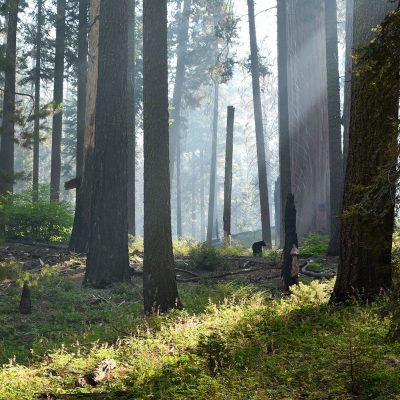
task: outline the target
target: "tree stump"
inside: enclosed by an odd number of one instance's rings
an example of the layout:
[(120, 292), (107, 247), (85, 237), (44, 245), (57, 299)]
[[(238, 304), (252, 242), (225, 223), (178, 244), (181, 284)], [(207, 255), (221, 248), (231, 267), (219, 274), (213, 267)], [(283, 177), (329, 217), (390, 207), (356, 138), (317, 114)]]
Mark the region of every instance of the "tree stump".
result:
[(19, 310), (21, 314), (25, 314), (25, 315), (33, 313), (32, 312), (31, 299), (31, 295), (29, 286), (27, 282), (24, 282), (23, 289), (22, 287), (22, 292), (19, 306)]

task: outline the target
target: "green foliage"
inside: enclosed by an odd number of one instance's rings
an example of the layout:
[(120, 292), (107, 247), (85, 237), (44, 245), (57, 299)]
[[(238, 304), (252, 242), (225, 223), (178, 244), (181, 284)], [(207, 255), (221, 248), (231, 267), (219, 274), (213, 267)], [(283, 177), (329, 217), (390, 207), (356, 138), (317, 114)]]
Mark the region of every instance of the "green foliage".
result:
[(71, 206), (65, 202), (50, 202), (48, 192), (45, 187), (41, 189), (38, 201), (33, 201), (32, 191), (28, 191), (18, 194), (10, 194), (3, 197), (2, 201), (4, 205), (5, 227), (5, 232), (6, 238), (13, 239), (19, 239), (53, 243), (63, 243), (68, 241), (72, 229), (73, 217)]
[[(328, 392), (331, 399), (344, 400), (355, 398), (394, 399), (400, 397), (398, 356), (400, 344), (385, 342), (391, 320), (380, 318), (381, 305), (350, 304), (346, 307), (328, 304), (332, 283), (299, 285), (287, 299), (276, 299), (254, 288), (236, 283), (219, 283), (215, 285), (185, 285), (180, 287), (184, 304), (189, 305), (188, 309), (163, 316), (142, 317), (141, 287), (137, 285), (120, 285), (101, 291), (82, 289), (79, 283), (55, 277), (33, 292), (34, 314), (23, 317), (16, 311), (19, 293), (13, 286), (0, 292), (0, 362), (5, 363), (0, 370), (0, 398), (12, 400), (23, 399), (32, 400), (43, 394), (55, 398), (66, 394), (72, 398), (82, 397), (117, 399), (199, 400), (280, 399), (324, 399)], [(113, 358), (118, 364), (111, 380), (94, 387), (77, 387), (76, 380), (90, 372), (103, 358)]]
[(222, 268), (227, 264), (223, 257), (219, 248), (207, 246), (209, 245), (202, 243), (194, 246), (190, 250), (189, 256), (191, 260), (191, 267), (196, 270), (200, 270), (213, 271), (217, 269)]
[(308, 262), (307, 268), (309, 271), (316, 272), (321, 272), (321, 267), (323, 266), (319, 263), (315, 262), (310, 262), (309, 264)]
[(304, 238), (300, 247), (300, 253), (302, 257), (309, 257), (319, 255), (324, 255), (327, 253), (329, 244), (329, 236), (323, 235), (313, 234), (309, 234)]

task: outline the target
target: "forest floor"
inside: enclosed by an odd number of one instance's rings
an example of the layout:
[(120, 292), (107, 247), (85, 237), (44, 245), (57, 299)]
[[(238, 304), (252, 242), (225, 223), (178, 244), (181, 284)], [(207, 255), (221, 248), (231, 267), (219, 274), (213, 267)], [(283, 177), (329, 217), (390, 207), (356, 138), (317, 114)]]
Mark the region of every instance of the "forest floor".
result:
[[(248, 257), (227, 257), (225, 264), (215, 271), (178, 271), (179, 289), (185, 309), (162, 316), (144, 317), (140, 276), (133, 276), (131, 284), (119, 284), (104, 290), (82, 289), (85, 259), (61, 249), (11, 244), (0, 248), (0, 366), (0, 399), (145, 399), (170, 400), (320, 399), (400, 399), (400, 342), (389, 341), (388, 336), (393, 321), (387, 311), (389, 300), (383, 299), (372, 305), (363, 305), (356, 302), (341, 306), (328, 303), (333, 281), (314, 281), (307, 285), (302, 284), (289, 296), (281, 296), (279, 271), (276, 259), (255, 259)], [(29, 275), (32, 285), (33, 314), (19, 315), (20, 282)], [(105, 381), (96, 385), (89, 379), (98, 365), (109, 359), (115, 360), (115, 367)], [(336, 264), (335, 258), (313, 257), (312, 271), (334, 272)], [(137, 274), (140, 269), (140, 255), (136, 252), (131, 258)], [(176, 263), (181, 270), (188, 269), (189, 260), (181, 257)], [(218, 278), (209, 277), (235, 272)]]

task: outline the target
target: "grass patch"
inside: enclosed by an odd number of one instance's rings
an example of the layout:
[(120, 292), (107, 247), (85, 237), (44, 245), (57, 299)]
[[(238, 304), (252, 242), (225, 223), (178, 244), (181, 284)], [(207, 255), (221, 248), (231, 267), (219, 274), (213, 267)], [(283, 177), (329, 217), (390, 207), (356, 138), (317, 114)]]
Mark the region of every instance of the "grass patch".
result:
[[(76, 400), (80, 395), (91, 393), (90, 398), (107, 399), (211, 400), (242, 399), (316, 399), (329, 398), (341, 400), (357, 398), (394, 399), (400, 397), (400, 344), (387, 342), (386, 337), (391, 321), (380, 316), (381, 304), (369, 306), (354, 304), (335, 306), (328, 303), (332, 283), (300, 285), (289, 298), (276, 299), (252, 286), (245, 286), (237, 282), (221, 282), (209, 285), (190, 284), (180, 285), (181, 296), (187, 309), (156, 317), (142, 317), (141, 285), (118, 285), (104, 291), (84, 290), (79, 283), (59, 278), (53, 278), (33, 290), (34, 314), (25, 317), (16, 313), (19, 293), (15, 288), (1, 289), (0, 294), (0, 354), (3, 367), (0, 371), (0, 399), (36, 399), (39, 394), (67, 394)], [(76, 386), (76, 380), (108, 356), (116, 360), (118, 366), (111, 380), (94, 388)]]

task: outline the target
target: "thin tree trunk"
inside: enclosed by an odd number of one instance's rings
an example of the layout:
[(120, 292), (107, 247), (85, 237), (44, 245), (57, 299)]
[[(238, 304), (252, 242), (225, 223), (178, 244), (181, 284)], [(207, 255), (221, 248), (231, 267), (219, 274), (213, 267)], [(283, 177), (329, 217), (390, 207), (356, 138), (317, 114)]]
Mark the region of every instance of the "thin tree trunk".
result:
[(12, 0), (7, 3), (8, 10), (7, 33), (6, 63), (5, 70), (5, 81), (3, 107), (1, 141), (0, 162), (0, 194), (4, 194), (8, 192), (13, 192), (14, 172), (14, 145), (15, 123), (15, 111), (16, 107), (15, 102), (16, 74), (16, 40), (18, 20), (18, 12), (19, 0)]
[(100, 0), (91, 0), (90, 7), (90, 15), (89, 48), (88, 67), (86, 99), (85, 129), (83, 170), (81, 184), (77, 191), (76, 204), (74, 223), (69, 246), (69, 250), (79, 253), (87, 252), (88, 247), (89, 230), (91, 223), (91, 202), (93, 178), (93, 156), (95, 144), (96, 99), (97, 95), (98, 65), (99, 27), (98, 19), (100, 7)]
[(83, 171), (84, 144), (85, 128), (86, 102), (87, 75), (88, 63), (87, 57), (88, 49), (88, 0), (79, 0), (79, 17), (78, 40), (78, 82), (77, 105), (77, 144), (76, 167), (76, 177), (82, 177)]
[(180, 21), (177, 37), (177, 48), (176, 52), (177, 56), (177, 61), (175, 79), (175, 83), (172, 104), (172, 112), (171, 116), (173, 121), (170, 130), (170, 167), (171, 183), (174, 173), (174, 165), (176, 161), (177, 154), (176, 153), (179, 145), (181, 124), (181, 109), (183, 90), (185, 79), (185, 74), (187, 50), (189, 35), (189, 26), (192, 0), (184, 0), (183, 10), (180, 17)]
[(120, 113), (127, 105), (128, 37), (129, 16), (127, 12), (130, 0), (120, 0), (116, 3), (105, 0), (101, 0), (100, 9), (98, 79), (96, 102), (95, 135), (95, 143), (93, 161), (93, 193), (91, 201), (91, 219), (89, 241), (89, 247), (84, 283), (89, 286), (100, 288), (105, 287), (112, 283), (130, 280), (128, 249), (127, 196), (128, 120), (126, 113)]
[(216, 178), (217, 151), (218, 129), (219, 93), (219, 83), (214, 81), (214, 90), (213, 123), (212, 149), (211, 154), (210, 184), (209, 191), (208, 217), (207, 236), (207, 243), (211, 244), (213, 236), (214, 217), (215, 207)]
[(284, 227), (284, 213), (286, 206), (287, 195), (291, 193), (291, 154), (290, 149), (289, 126), (288, 91), (288, 55), (287, 26), (287, 0), (277, 0), (278, 51), (278, 71), (279, 99), (278, 103), (279, 111), (279, 162), (280, 186), (279, 239), (280, 246), (284, 245), (285, 236)]
[(39, 156), (40, 134), (40, 94), (41, 72), (41, 60), (42, 38), (43, 12), (43, 0), (38, 0), (37, 5), (37, 20), (35, 44), (36, 48), (35, 55), (35, 70), (34, 79), (35, 93), (34, 122), (33, 155), (33, 199), (34, 201), (38, 199), (39, 191)]
[(200, 239), (203, 243), (206, 239), (206, 235), (205, 228), (206, 230), (205, 221), (205, 193), (204, 172), (204, 149), (201, 149), (200, 152), (200, 226), (201, 224), (200, 229), (201, 230), (200, 235)]
[(180, 239), (182, 238), (182, 198), (181, 175), (181, 144), (180, 133), (178, 133), (177, 146), (176, 162), (177, 170), (177, 177), (176, 181), (177, 189), (177, 238)]
[(143, 273), (144, 309), (146, 313), (163, 312), (181, 306), (177, 288), (172, 243), (170, 189), (169, 156), (169, 124), (168, 101), (168, 62), (167, 39), (167, 0), (158, 0), (156, 1), (145, 1), (143, 5), (143, 77), (144, 127), (144, 252)]
[(340, 217), (342, 200), (343, 178), (343, 165), (342, 152), (340, 102), (340, 89), (339, 74), (338, 51), (337, 14), (336, 0), (325, 0), (326, 51), (328, 106), (329, 140), (330, 188), (330, 239), (328, 255), (334, 256), (339, 255), (340, 245)]
[(226, 148), (225, 171), (224, 194), (224, 210), (223, 214), (224, 232), (224, 240), (226, 245), (229, 246), (231, 245), (231, 219), (232, 203), (232, 176), (233, 154), (233, 140), (234, 122), (235, 110), (233, 106), (229, 106), (227, 113), (227, 129)]
[(271, 238), (271, 232), (269, 206), (268, 193), (267, 173), (265, 151), (265, 147), (264, 132), (262, 114), (261, 96), (260, 87), (260, 78), (258, 52), (256, 33), (254, 9), (254, 0), (248, 0), (249, 24), (251, 55), (251, 64), (252, 76), (253, 94), (254, 112), (256, 132), (257, 151), (258, 171), (261, 216), (262, 234), (265, 243), (268, 248), (272, 247)]
[(128, 56), (128, 112), (127, 110), (129, 124), (128, 141), (128, 211), (128, 231), (132, 236), (136, 236), (135, 213), (135, 178), (136, 180), (135, 167), (136, 139), (135, 134), (135, 0), (129, 0), (129, 21)]
[[(347, 216), (342, 224), (340, 257), (337, 278), (333, 293), (335, 300), (343, 301), (356, 294), (365, 300), (371, 300), (380, 294), (382, 290), (390, 288), (392, 284), (392, 272), (391, 257), (396, 185), (396, 171), (398, 160), (398, 137), (399, 71), (400, 59), (389, 50), (378, 52), (371, 50), (368, 56), (372, 66), (379, 62), (379, 68), (370, 71), (370, 66), (364, 70), (360, 66), (358, 61), (353, 65), (348, 163), (346, 172), (345, 189), (343, 208)], [(386, 15), (398, 6), (385, 0), (376, 1), (373, 8), (368, 0), (354, 0), (354, 46), (358, 48), (369, 44), (378, 34), (372, 29), (382, 22)], [(369, 189), (373, 191), (365, 198), (364, 190)], [(360, 212), (356, 207), (365, 202)]]
[(191, 189), (191, 235), (193, 239), (195, 238), (196, 234), (196, 189), (197, 185), (196, 178), (196, 171), (194, 167), (195, 165), (195, 152), (193, 149), (192, 153), (191, 164), (192, 164)]
[(281, 246), (280, 236), (281, 222), (281, 208), (280, 204), (281, 200), (280, 187), (280, 179), (279, 176), (275, 182), (274, 198), (275, 208), (275, 247), (278, 248)]
[(50, 197), (52, 201), (58, 201), (60, 197), (61, 160), (62, 123), (63, 119), (63, 102), (64, 80), (64, 67), (65, 45), (65, 27), (66, 5), (66, 0), (57, 0), (56, 31), (55, 56), (54, 73), (53, 115), (52, 139), (51, 168)]
[(349, 142), (350, 119), (351, 105), (351, 91), (352, 69), (353, 38), (353, 29), (354, 7), (354, 0), (346, 0), (346, 40), (345, 63), (345, 75), (344, 98), (343, 125), (344, 129), (343, 140), (343, 175), (345, 175), (346, 171)]

